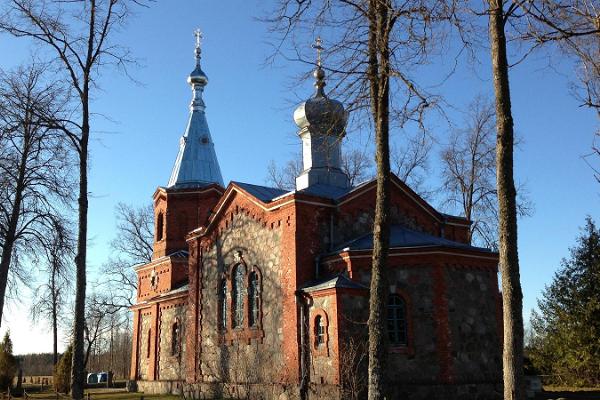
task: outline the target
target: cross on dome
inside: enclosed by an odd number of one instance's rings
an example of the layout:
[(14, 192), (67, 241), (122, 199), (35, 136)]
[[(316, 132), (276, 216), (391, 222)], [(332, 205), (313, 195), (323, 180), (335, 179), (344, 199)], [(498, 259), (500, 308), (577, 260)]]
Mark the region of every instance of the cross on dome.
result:
[(203, 37), (201, 30), (198, 28), (194, 31), (195, 39), (196, 37), (195, 56), (197, 65), (199, 65), (200, 61), (201, 53), (201, 40)]
[(318, 36), (315, 41), (315, 42), (312, 46), (317, 52), (317, 65), (319, 66), (323, 65), (321, 63), (321, 54), (324, 49), (324, 47), (322, 47), (322, 41), (320, 37), (321, 36)]
[(324, 80), (325, 76), (325, 72), (322, 68), (322, 52), (324, 49), (320, 35), (316, 39), (314, 44), (312, 44), (312, 48), (316, 49), (317, 53), (317, 67), (313, 74), (316, 80), (314, 87), (317, 89), (315, 95), (316, 96), (324, 97), (325, 96), (323, 88), (326, 84)]

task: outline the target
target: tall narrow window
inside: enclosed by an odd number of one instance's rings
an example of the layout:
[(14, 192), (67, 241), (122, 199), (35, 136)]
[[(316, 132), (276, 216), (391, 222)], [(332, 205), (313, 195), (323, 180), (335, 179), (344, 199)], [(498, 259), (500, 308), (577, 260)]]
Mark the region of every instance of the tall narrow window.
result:
[(259, 277), (257, 271), (252, 271), (249, 276), (248, 299), (249, 319), (249, 323), (250, 327), (257, 327), (259, 322), (260, 293), (259, 281)]
[(163, 239), (164, 221), (164, 215), (162, 211), (158, 214), (156, 226), (156, 241), (159, 241)]
[(151, 353), (150, 349), (151, 345), (151, 331), (149, 328), (147, 338), (147, 352), (146, 357), (149, 358), (150, 358), (150, 353)]
[(177, 322), (176, 322), (172, 325), (171, 344), (171, 355), (174, 356), (179, 354), (180, 344), (180, 337), (179, 326)]
[(396, 294), (390, 294), (388, 299), (387, 314), (387, 326), (390, 344), (393, 346), (406, 346), (408, 343), (407, 337), (406, 304), (402, 297)]
[(244, 269), (243, 265), (239, 265), (235, 267), (233, 278), (232, 286), (233, 308), (233, 326), (234, 328), (243, 326), (244, 316)]
[(220, 289), (219, 299), (220, 303), (220, 325), (223, 330), (226, 330), (228, 325), (227, 322), (228, 315), (227, 310), (227, 282), (224, 278), (221, 282)]
[(319, 347), (324, 345), (325, 341), (325, 329), (326, 329), (323, 322), (323, 317), (319, 314), (315, 319), (314, 325), (315, 333), (315, 343), (316, 347)]

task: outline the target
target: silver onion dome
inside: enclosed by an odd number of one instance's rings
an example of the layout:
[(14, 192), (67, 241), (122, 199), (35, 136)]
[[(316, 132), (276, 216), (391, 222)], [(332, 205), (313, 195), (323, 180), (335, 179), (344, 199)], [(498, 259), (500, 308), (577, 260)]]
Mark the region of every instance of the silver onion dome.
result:
[(196, 43), (195, 49), (194, 51), (196, 63), (195, 69), (191, 72), (186, 81), (191, 85), (200, 85), (205, 86), (208, 82), (208, 78), (201, 68), (200, 62), (201, 58), (201, 48), (200, 43), (202, 36), (201, 32), (198, 30), (195, 31)]
[(187, 81), (190, 85), (194, 85), (196, 84), (201, 85), (205, 85), (208, 83), (208, 79), (207, 75), (203, 72), (199, 64), (198, 64), (195, 69), (191, 72), (187, 79)]
[(316, 80), (315, 85), (316, 90), (314, 95), (299, 106), (294, 113), (294, 120), (298, 127), (302, 129), (306, 128), (317, 131), (322, 134), (344, 137), (348, 115), (342, 103), (334, 99), (330, 99), (324, 92), (325, 80), (325, 73), (321, 65), (320, 51), (323, 49), (320, 46), (320, 39), (317, 39), (317, 44), (315, 47), (318, 53), (317, 67), (313, 74)]

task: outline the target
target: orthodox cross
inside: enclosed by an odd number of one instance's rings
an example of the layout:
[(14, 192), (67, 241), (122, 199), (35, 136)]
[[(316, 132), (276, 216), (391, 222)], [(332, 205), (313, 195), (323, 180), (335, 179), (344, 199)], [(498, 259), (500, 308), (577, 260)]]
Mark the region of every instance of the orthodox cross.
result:
[(201, 49), (200, 47), (201, 45), (202, 33), (199, 28), (194, 31), (194, 33), (196, 40), (195, 54), (197, 62), (198, 64), (200, 60)]
[(317, 52), (317, 64), (320, 68), (321, 64), (321, 54), (324, 49), (322, 46), (322, 41), (320, 37), (317, 37), (314, 44), (312, 46)]

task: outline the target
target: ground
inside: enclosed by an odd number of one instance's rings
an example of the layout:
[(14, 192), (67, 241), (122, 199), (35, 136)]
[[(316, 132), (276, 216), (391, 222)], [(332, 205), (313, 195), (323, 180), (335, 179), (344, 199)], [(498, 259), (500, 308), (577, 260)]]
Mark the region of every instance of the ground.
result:
[[(90, 389), (85, 391), (86, 395), (90, 394), (89, 400), (115, 400), (119, 399), (140, 400), (143, 395), (144, 400), (180, 400), (180, 396), (168, 395), (154, 395), (139, 393), (129, 393), (122, 389)], [(28, 398), (33, 399), (56, 400), (56, 394), (52, 391), (46, 391), (48, 390), (40, 391), (39, 385), (24, 385), (24, 388), (28, 395)], [(61, 396), (60, 399), (65, 399), (68, 397)]]
[(578, 388), (564, 387), (544, 386), (544, 392), (537, 395), (535, 399), (538, 400), (562, 399), (571, 400), (600, 400), (600, 388)]

